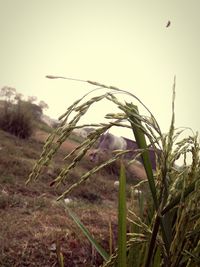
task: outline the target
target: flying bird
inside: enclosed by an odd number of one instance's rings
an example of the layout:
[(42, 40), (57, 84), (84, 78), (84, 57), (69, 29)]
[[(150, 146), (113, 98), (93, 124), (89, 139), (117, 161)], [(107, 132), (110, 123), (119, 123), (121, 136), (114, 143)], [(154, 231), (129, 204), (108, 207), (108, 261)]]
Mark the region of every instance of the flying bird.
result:
[(171, 21), (168, 21), (167, 26), (166, 24), (167, 29), (171, 24)]

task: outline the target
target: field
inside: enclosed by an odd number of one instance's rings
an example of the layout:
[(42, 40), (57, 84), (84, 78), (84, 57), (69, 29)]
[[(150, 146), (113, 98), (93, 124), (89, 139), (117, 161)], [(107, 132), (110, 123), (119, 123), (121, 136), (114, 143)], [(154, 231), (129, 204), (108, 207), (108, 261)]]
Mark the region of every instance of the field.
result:
[[(0, 266), (4, 267), (17, 266), (21, 267), (26, 266), (58, 266), (57, 252), (61, 251), (64, 257), (65, 266), (99, 266), (102, 260), (65, 211), (61, 204), (56, 202), (56, 198), (62, 191), (65, 185), (59, 188), (50, 187), (50, 183), (62, 167), (67, 162), (63, 162), (64, 155), (71, 151), (77, 144), (73, 141), (65, 142), (57, 154), (54, 160), (49, 167), (44, 169), (37, 183), (32, 183), (26, 186), (25, 183), (35, 162), (39, 157), (48, 134), (41, 130), (36, 130), (33, 136), (27, 140), (21, 140), (14, 136), (0, 130), (0, 231)], [(95, 180), (95, 183), (88, 182), (74, 191), (70, 196), (72, 200), (69, 205), (72, 211), (73, 209), (84, 224), (104, 247), (108, 251), (114, 248), (116, 243), (117, 215), (117, 190), (113, 185), (116, 178), (104, 171), (94, 175), (91, 179)], [(72, 183), (78, 179), (80, 175), (92, 166), (87, 157), (82, 162), (70, 175), (69, 183)], [(111, 236), (110, 226), (113, 233), (112, 238)], [(111, 237), (113, 242), (108, 242)], [(108, 247), (112, 243), (112, 248)]]
[[(173, 88), (172, 115), (171, 125), (167, 134), (163, 134), (154, 116), (150, 113), (151, 117), (140, 115), (137, 106), (131, 103), (120, 103), (113, 94), (94, 97), (77, 107), (77, 101), (72, 105), (63, 116), (65, 117), (59, 127), (47, 138), (52, 129), (39, 120), (37, 114), (38, 107), (20, 100), (16, 106), (6, 102), (4, 115), (1, 119), (1, 128), (26, 139), (20, 139), (4, 131), (0, 130), (0, 263), (1, 267), (14, 266), (57, 266), (61, 267), (96, 266), (114, 266), (177, 267), (198, 267), (200, 262), (199, 254), (200, 250), (199, 233), (200, 212), (199, 207), (199, 181), (200, 165), (199, 154), (200, 150), (198, 134), (179, 139), (185, 129), (174, 128), (174, 102), (175, 92)], [(143, 161), (144, 168), (137, 164), (120, 158), (127, 150), (119, 151), (114, 155), (107, 150), (107, 154), (102, 154), (103, 163), (98, 167), (93, 165), (89, 158), (88, 150), (94, 147), (100, 136), (114, 125), (125, 127), (131, 127), (121, 122), (128, 118)], [(105, 97), (116, 104), (124, 113), (107, 115), (116, 120), (105, 124), (91, 125), (99, 128), (92, 132), (84, 142), (73, 135), (71, 131), (76, 128), (76, 124), (88, 109), (91, 104)], [(152, 168), (150, 149), (146, 142), (145, 136), (149, 138), (150, 143), (157, 153), (156, 162), (156, 172)], [(77, 112), (67, 125), (66, 120), (73, 110)], [(181, 157), (184, 161), (182, 166), (176, 165), (176, 160)], [(36, 120), (30, 119), (27, 112), (31, 109)], [(131, 190), (130, 185), (138, 182), (137, 191)], [(191, 159), (191, 163), (187, 164), (188, 153)], [(114, 182), (120, 180), (118, 189)], [(112, 89), (100, 84), (100, 87)], [(111, 88), (119, 92), (119, 88)]]

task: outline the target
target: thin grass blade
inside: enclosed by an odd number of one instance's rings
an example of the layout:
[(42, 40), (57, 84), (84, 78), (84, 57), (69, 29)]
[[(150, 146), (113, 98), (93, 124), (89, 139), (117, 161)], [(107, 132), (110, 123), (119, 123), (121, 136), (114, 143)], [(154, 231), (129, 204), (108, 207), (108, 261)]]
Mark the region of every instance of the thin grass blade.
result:
[(119, 195), (118, 204), (119, 202), (118, 209), (118, 267), (126, 267), (126, 252), (127, 254), (126, 247), (126, 234), (127, 230), (126, 221), (126, 179), (125, 168), (123, 164), (121, 163), (120, 173), (119, 184)]
[(80, 220), (77, 215), (73, 212), (67, 207), (65, 205), (65, 207), (68, 212), (68, 213), (72, 219), (73, 219), (76, 224), (81, 230), (83, 234), (87, 237), (90, 242), (106, 262), (109, 258), (109, 255), (98, 242), (94, 239), (92, 235)]
[(130, 110), (130, 113), (128, 110), (128, 115), (130, 119), (132, 127), (133, 132), (135, 137), (135, 139), (139, 148), (140, 149), (144, 150), (142, 154), (141, 155), (146, 173), (148, 179), (149, 185), (154, 203), (156, 209), (158, 209), (158, 202), (157, 195), (154, 178), (153, 175), (151, 160), (150, 161), (149, 153), (147, 149), (148, 147), (146, 142), (144, 133), (137, 127), (135, 125), (141, 125), (141, 121), (140, 121), (133, 115), (137, 115), (139, 114), (138, 107), (132, 104), (128, 104), (127, 102), (127, 106)]
[[(147, 176), (152, 197), (154, 202), (154, 206), (157, 211), (159, 210), (159, 205), (157, 196), (157, 192), (154, 179), (151, 161), (150, 158), (148, 148), (146, 141), (144, 132), (142, 132), (142, 124), (138, 116), (139, 114), (138, 107), (132, 104), (126, 104), (129, 109), (127, 114), (130, 119), (131, 124), (135, 139), (139, 148), (140, 149), (144, 150), (144, 151), (141, 156), (143, 161), (144, 166)], [(163, 236), (163, 240), (164, 240), (166, 246), (166, 250), (169, 251), (170, 244), (169, 239), (167, 235), (166, 227), (163, 218), (157, 220), (158, 225), (156, 225), (155, 229), (157, 230), (154, 232), (155, 236), (152, 236), (150, 243), (150, 251), (154, 252), (153, 251), (155, 244), (156, 237), (158, 232), (159, 226), (161, 223), (161, 228)], [(152, 254), (154, 253), (149, 254), (146, 267), (150, 265), (147, 263), (151, 261)], [(137, 126), (139, 125), (140, 127)]]

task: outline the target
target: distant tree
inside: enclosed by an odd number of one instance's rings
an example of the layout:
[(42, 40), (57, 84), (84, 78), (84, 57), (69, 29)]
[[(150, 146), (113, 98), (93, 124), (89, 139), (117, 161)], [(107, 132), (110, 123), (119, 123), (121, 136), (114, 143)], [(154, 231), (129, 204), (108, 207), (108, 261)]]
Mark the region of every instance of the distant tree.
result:
[(4, 111), (6, 114), (14, 101), (16, 94), (16, 89), (8, 86), (5, 86), (1, 88), (0, 93), (0, 97), (4, 99)]
[(8, 86), (5, 86), (1, 88), (0, 93), (0, 97), (3, 97), (6, 101), (11, 102), (13, 97), (16, 95), (16, 89)]
[(24, 95), (20, 93), (16, 93), (16, 94), (14, 98), (17, 102), (17, 103), (22, 100), (23, 96)]
[(37, 97), (35, 96), (28, 96), (28, 101), (29, 103), (33, 103), (33, 102), (37, 101)]
[(0, 128), (3, 130), (15, 135), (16, 136), (20, 138), (29, 138), (31, 135), (33, 131), (32, 116), (31, 111), (27, 105), (27, 103), (30, 105), (30, 103), (22, 100), (23, 95), (21, 93), (17, 93), (16, 89), (10, 87), (4, 86), (0, 91), (0, 97), (4, 98), (4, 108), (1, 110), (0, 115)]
[(17, 100), (21, 100), (23, 98), (23, 94), (19, 93), (16, 93), (15, 98)]
[(39, 108), (40, 106), (42, 110), (48, 109), (49, 107), (47, 103), (43, 101), (40, 101), (39, 104)]

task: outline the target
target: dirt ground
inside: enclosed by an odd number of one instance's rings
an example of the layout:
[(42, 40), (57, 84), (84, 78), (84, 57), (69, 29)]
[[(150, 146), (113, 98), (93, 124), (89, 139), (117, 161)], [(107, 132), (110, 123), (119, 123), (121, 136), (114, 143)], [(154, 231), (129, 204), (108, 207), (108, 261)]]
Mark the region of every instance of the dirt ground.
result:
[[(55, 159), (51, 167), (51, 173), (48, 169), (42, 173), (38, 180), (26, 186), (25, 182), (41, 152), (43, 146), (48, 134), (39, 130), (30, 140), (20, 140), (13, 136), (2, 131), (0, 131), (1, 148), (0, 153), (0, 261), (0, 267), (46, 266), (44, 267), (59, 266), (59, 259), (58, 255), (62, 253), (64, 260), (64, 266), (70, 267), (83, 266), (100, 266), (102, 259), (94, 249), (86, 238), (78, 228), (60, 203), (56, 202), (56, 198), (62, 193), (64, 189), (79, 178), (81, 174), (87, 171), (91, 166), (87, 159), (71, 173), (70, 180), (66, 185), (56, 188), (49, 186), (52, 181), (63, 167), (63, 157), (78, 145), (72, 141), (65, 142)], [(117, 190), (113, 186), (115, 177), (99, 173), (83, 185), (72, 192), (69, 197), (73, 200), (69, 205), (70, 209), (76, 213), (84, 224), (105, 249), (109, 254), (110, 226), (113, 232), (112, 239), (112, 250), (116, 247), (117, 215)]]
[[(64, 142), (61, 146), (61, 148), (65, 151), (70, 152), (75, 148), (76, 148), (78, 144), (75, 142), (71, 140), (68, 140)], [(39, 130), (34, 133), (33, 138), (34, 139), (43, 143), (45, 142), (49, 134), (43, 131)]]

